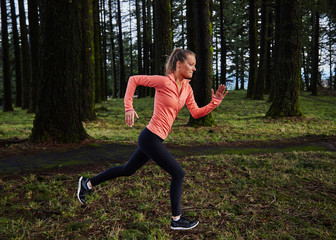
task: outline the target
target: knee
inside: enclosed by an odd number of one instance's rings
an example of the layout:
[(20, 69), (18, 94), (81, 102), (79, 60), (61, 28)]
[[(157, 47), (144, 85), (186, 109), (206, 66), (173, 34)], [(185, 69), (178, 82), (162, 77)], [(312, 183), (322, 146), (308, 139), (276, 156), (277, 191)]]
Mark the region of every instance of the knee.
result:
[(175, 172), (175, 173), (173, 177), (174, 177), (182, 181), (185, 175), (185, 173), (183, 169), (181, 168), (179, 169)]
[(122, 167), (122, 172), (123, 174), (121, 175), (126, 176), (130, 176), (132, 175), (137, 171), (133, 169), (126, 165), (125, 165), (123, 166)]

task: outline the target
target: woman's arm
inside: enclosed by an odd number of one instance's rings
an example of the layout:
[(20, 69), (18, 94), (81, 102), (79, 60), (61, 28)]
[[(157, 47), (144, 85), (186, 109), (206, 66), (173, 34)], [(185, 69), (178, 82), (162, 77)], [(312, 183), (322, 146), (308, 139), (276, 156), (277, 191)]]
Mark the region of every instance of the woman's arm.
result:
[(134, 123), (134, 117), (135, 117), (139, 118), (136, 112), (134, 111), (133, 106), (133, 97), (137, 86), (142, 85), (140, 86), (152, 87), (156, 88), (161, 86), (164, 82), (166, 80), (164, 76), (160, 76), (136, 75), (138, 76), (131, 76), (129, 79), (124, 99), (125, 115), (125, 122), (128, 126), (132, 127)]
[(217, 94), (214, 94), (214, 90), (212, 88), (212, 101), (207, 105), (201, 108), (200, 109), (195, 101), (192, 89), (190, 88), (190, 92), (186, 100), (186, 104), (193, 118), (197, 119), (207, 115), (208, 114), (215, 108), (219, 105), (224, 98), (228, 92), (228, 91), (225, 92), (226, 87), (224, 85), (220, 85), (216, 93)]

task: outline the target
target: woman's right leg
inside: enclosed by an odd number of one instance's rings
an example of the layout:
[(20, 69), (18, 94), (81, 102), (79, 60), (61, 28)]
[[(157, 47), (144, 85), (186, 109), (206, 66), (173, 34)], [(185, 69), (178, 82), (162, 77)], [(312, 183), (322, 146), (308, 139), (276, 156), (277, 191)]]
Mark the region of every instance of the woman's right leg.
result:
[(118, 166), (110, 168), (100, 173), (94, 177), (90, 179), (91, 185), (95, 186), (105, 181), (122, 176), (130, 176), (132, 175), (146, 163), (149, 159), (140, 149), (139, 147), (138, 147), (131, 157), (127, 163), (122, 166)]

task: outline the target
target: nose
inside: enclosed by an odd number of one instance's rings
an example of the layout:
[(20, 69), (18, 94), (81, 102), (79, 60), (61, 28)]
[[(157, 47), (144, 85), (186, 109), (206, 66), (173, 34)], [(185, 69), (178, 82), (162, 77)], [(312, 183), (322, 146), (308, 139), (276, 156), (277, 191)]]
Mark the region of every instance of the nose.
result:
[(197, 68), (193, 67), (193, 71), (196, 71), (196, 69)]

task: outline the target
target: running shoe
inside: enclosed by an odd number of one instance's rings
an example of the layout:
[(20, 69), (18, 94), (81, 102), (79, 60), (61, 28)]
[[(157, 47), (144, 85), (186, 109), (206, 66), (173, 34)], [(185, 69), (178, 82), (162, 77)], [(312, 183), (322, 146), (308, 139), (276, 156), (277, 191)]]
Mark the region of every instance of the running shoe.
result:
[(171, 219), (171, 229), (176, 230), (187, 230), (191, 229), (195, 227), (199, 224), (199, 221), (197, 220), (192, 221), (188, 219), (182, 215), (181, 215), (179, 220), (177, 221), (173, 221), (175, 220)]
[(82, 176), (79, 179), (78, 186), (77, 197), (80, 202), (80, 203), (84, 204), (86, 203), (85, 200), (85, 195), (91, 191), (88, 187), (87, 184), (89, 180), (89, 179)]

